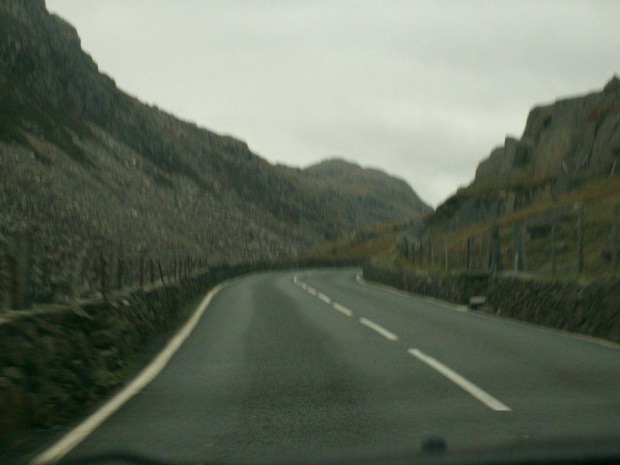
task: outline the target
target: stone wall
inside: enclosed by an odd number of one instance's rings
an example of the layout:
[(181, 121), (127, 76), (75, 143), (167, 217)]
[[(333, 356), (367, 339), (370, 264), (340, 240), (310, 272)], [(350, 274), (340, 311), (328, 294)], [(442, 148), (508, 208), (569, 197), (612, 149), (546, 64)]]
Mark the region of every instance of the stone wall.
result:
[(441, 299), (458, 304), (468, 304), (470, 296), (484, 294), (488, 281), (488, 273), (461, 273), (450, 275), (430, 275), (424, 272), (412, 272), (399, 269), (393, 269), (366, 264), (363, 268), (364, 278), (368, 280), (383, 283), (406, 291)]
[(459, 304), (467, 304), (471, 296), (486, 296), (486, 303), (479, 311), (491, 313), (549, 327), (597, 337), (620, 343), (620, 278), (610, 276), (587, 282), (565, 281), (542, 279), (531, 276), (476, 274), (432, 275), (385, 268), (370, 264), (366, 264), (363, 269), (365, 279), (389, 285), (399, 289), (442, 299)]
[(0, 450), (8, 450), (24, 439), (24, 432), (35, 429), (43, 429), (65, 423), (84, 413), (134, 373), (140, 353), (148, 343), (187, 318), (181, 311), (188, 300), (199, 296), (216, 282), (231, 274), (221, 270), (186, 278), (171, 285), (136, 290), (105, 300), (73, 306), (40, 306), (28, 311), (17, 311), (0, 314)]
[(554, 328), (597, 337), (620, 343), (620, 277), (605, 277), (585, 283), (570, 281), (542, 280), (531, 278), (504, 277), (490, 278), (486, 296), (488, 304), (483, 310), (513, 318)]

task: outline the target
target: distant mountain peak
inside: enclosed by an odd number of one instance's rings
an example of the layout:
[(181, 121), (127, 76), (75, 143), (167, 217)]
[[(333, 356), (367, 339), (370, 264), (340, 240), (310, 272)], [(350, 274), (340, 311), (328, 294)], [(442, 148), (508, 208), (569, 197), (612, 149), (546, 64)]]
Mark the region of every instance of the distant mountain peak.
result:
[(615, 74), (605, 86), (603, 90), (604, 93), (619, 91), (620, 89), (620, 78), (616, 75)]
[(315, 188), (326, 189), (339, 192), (346, 197), (351, 210), (369, 211), (375, 210), (378, 216), (384, 216), (386, 221), (393, 220), (399, 216), (408, 217), (423, 215), (431, 212), (432, 208), (425, 204), (406, 181), (391, 175), (380, 169), (364, 167), (357, 163), (340, 157), (336, 157), (323, 160), (300, 171)]

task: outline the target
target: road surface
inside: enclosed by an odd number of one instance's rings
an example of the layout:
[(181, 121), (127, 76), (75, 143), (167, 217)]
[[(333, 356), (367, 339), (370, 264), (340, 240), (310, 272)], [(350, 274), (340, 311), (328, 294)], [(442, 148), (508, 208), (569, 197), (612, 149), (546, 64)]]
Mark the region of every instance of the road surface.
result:
[(194, 462), (268, 461), (275, 457), (307, 457), (371, 451), (417, 450), (427, 438), (443, 437), (449, 450), (477, 450), (498, 445), (516, 445), (574, 438), (610, 436), (620, 437), (620, 349), (493, 317), (467, 312), (452, 305), (393, 291), (356, 280), (357, 270), (343, 270), (260, 273), (232, 281), (213, 296), (193, 331), (159, 374), (71, 450), (63, 450), (68, 460), (105, 452), (124, 451), (161, 459)]

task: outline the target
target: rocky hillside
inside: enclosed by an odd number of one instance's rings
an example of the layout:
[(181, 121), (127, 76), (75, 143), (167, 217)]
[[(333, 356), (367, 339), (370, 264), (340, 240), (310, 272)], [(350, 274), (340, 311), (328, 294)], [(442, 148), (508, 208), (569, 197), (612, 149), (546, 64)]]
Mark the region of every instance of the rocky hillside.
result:
[[(206, 255), (213, 261), (238, 261), (286, 255), (365, 226), (388, 220), (397, 221), (422, 208), (414, 192), (402, 185), (391, 194), (396, 203), (392, 208), (388, 199), (377, 200), (376, 189), (365, 195), (366, 182), (355, 187), (322, 180), (320, 173), (300, 173), (274, 166), (250, 151), (246, 143), (182, 121), (158, 109), (142, 103), (119, 90), (113, 80), (101, 73), (92, 58), (83, 52), (77, 31), (62, 19), (47, 12), (44, 0), (1, 0), (0, 11), (0, 233), (35, 230), (35, 256), (48, 256), (53, 264), (82, 263), (107, 250), (122, 250), (126, 256), (146, 255), (163, 260), (189, 253)], [(351, 188), (361, 200), (351, 201)]]
[(355, 218), (362, 219), (364, 227), (375, 225), (379, 222), (405, 221), (419, 218), (432, 212), (432, 208), (425, 204), (405, 181), (391, 176), (380, 170), (371, 168), (364, 168), (359, 165), (340, 158), (326, 160), (303, 169), (296, 169), (280, 166), (286, 173), (291, 173), (297, 177), (307, 190), (319, 193), (323, 196), (329, 196), (348, 221), (355, 221)]
[(620, 157), (620, 79), (614, 76), (601, 91), (582, 96), (559, 100), (552, 104), (535, 107), (529, 114), (524, 132), (520, 139), (507, 137), (504, 145), (493, 150), (488, 158), (479, 163), (473, 184), (460, 190), (439, 207), (433, 221), (448, 223), (451, 227), (456, 228), (481, 220), (510, 213), (562, 194), (596, 177), (620, 174), (620, 166), (616, 166)]

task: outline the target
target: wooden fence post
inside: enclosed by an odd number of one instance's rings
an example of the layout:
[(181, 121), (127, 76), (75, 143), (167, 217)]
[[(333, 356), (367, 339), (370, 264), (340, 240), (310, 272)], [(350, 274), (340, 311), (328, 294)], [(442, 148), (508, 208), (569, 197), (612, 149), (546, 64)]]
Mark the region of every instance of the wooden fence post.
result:
[(419, 245), (419, 256), (420, 268), (422, 268), (424, 263), (424, 252), (423, 241), (421, 238)]
[(521, 227), (520, 242), (520, 254), (522, 258), (521, 260), (522, 264), (522, 270), (524, 273), (527, 269), (527, 253), (526, 246), (527, 230), (524, 224), (523, 223)]
[(473, 267), (474, 253), (474, 238), (473, 236), (469, 236), (467, 240), (467, 255), (466, 260), (467, 271), (472, 271)]
[(501, 255), (500, 228), (495, 224), (491, 229), (490, 236), (490, 268), (492, 273), (502, 270)]
[(551, 235), (551, 271), (552, 275), (555, 275), (556, 271), (556, 227), (555, 223), (552, 224)]
[(70, 259), (66, 266), (70, 269), (69, 277), (70, 275), (69, 293), (68, 297), (72, 302), (76, 299), (78, 292), (78, 280), (79, 282), (78, 273), (78, 266), (79, 268), (78, 260), (72, 260)]
[(435, 254), (433, 241), (431, 237), (429, 237), (429, 268), (431, 268), (434, 266), (435, 262)]
[(2, 287), (0, 287), (0, 310), (7, 304), (6, 299), (6, 279), (7, 279), (5, 267), (5, 246), (0, 239), (0, 282), (2, 283)]
[(117, 262), (117, 290), (122, 292), (123, 288), (123, 283), (124, 273), (123, 260), (122, 255), (119, 255)]
[(101, 251), (100, 258), (100, 272), (101, 288), (101, 292), (103, 296), (106, 296), (108, 292), (107, 283), (107, 279), (106, 260), (103, 251)]
[(32, 303), (32, 253), (31, 248), (32, 240), (31, 235), (27, 233), (14, 235), (13, 241), (14, 273), (13, 279), (15, 287), (13, 294), (14, 298), (12, 308), (15, 309), (27, 309), (31, 307)]
[(158, 261), (157, 263), (159, 271), (161, 281), (162, 285), (165, 285), (164, 276), (163, 270), (160, 262)]
[(18, 282), (17, 260), (14, 253), (13, 243), (6, 246), (5, 253), (7, 267), (9, 291), (8, 296), (8, 307), (11, 309), (16, 309), (19, 301), (18, 292), (19, 285)]
[(577, 223), (578, 235), (578, 272), (583, 274), (584, 268), (584, 210), (584, 206), (580, 205), (578, 208), (578, 219)]
[(617, 245), (618, 231), (618, 218), (620, 210), (620, 204), (614, 205), (613, 215), (613, 219), (611, 235), (611, 260), (612, 270), (614, 273), (617, 269), (618, 261), (618, 249)]
[(144, 287), (144, 257), (141, 256), (139, 259), (139, 285), (141, 289)]
[(525, 236), (524, 227), (523, 223), (515, 223), (513, 226), (513, 243), (514, 265), (514, 272), (524, 272), (526, 268), (525, 265)]

